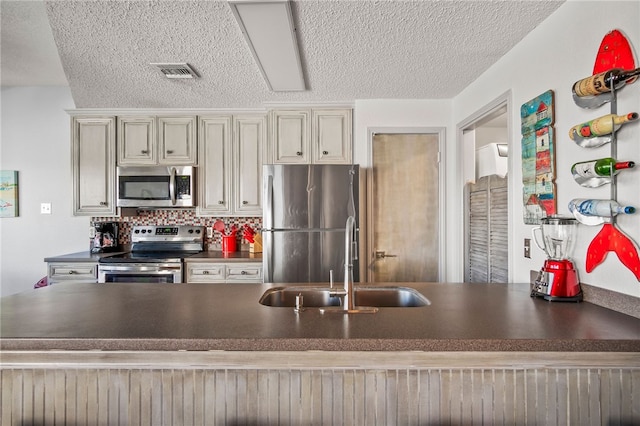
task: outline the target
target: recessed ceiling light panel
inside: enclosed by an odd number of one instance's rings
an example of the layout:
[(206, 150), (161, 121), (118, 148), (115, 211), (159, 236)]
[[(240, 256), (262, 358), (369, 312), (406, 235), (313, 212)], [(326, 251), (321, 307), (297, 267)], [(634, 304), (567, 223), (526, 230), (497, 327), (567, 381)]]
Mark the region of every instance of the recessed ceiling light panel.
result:
[(162, 74), (166, 77), (170, 79), (186, 79), (197, 78), (199, 77), (195, 71), (186, 63), (151, 63), (151, 65), (159, 69)]
[(230, 7), (254, 58), (270, 90), (275, 91), (302, 91), (306, 90), (301, 64), (300, 56), (290, 2), (286, 0), (228, 0)]

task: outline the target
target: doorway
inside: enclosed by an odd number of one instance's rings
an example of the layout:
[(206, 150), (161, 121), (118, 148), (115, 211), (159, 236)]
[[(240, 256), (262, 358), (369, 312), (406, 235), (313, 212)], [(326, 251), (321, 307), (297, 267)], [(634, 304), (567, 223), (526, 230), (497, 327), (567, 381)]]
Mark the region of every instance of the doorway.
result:
[[(500, 167), (509, 163), (508, 152), (510, 134), (510, 94), (506, 93), (458, 127), (464, 163), (464, 281), (469, 282), (495, 282), (508, 283), (512, 274), (512, 260), (509, 238), (510, 223), (509, 214), (509, 180), (506, 175), (507, 167)], [(487, 156), (487, 152), (495, 154)]]
[(370, 145), (371, 169), (368, 175), (368, 197), (367, 282), (408, 282), (439, 281), (441, 276), (442, 242), (441, 231), (444, 225), (441, 218), (441, 177), (440, 144), (443, 136), (437, 132), (420, 132), (396, 133), (380, 131), (371, 133)]

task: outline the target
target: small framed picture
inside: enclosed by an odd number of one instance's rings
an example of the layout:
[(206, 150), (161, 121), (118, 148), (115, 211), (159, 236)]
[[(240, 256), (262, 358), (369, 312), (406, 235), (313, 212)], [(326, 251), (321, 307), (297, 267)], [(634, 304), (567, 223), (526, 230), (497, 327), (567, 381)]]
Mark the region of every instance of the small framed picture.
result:
[(0, 217), (18, 217), (18, 171), (4, 171), (0, 171)]

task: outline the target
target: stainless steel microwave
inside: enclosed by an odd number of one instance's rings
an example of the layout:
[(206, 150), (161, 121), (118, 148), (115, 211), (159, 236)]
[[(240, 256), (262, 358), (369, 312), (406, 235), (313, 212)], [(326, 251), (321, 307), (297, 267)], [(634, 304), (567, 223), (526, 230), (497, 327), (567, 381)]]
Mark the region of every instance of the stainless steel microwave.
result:
[(117, 167), (117, 207), (146, 207), (157, 208), (190, 207), (195, 206), (195, 168), (191, 166), (153, 166), (149, 167)]

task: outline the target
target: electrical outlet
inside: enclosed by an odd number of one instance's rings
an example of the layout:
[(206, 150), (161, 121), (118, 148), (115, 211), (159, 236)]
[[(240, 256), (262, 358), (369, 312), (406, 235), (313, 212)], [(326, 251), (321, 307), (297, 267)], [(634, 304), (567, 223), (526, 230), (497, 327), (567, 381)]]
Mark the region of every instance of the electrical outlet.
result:
[(51, 214), (51, 203), (41, 203), (41, 207), (40, 212), (42, 214)]
[(212, 227), (208, 227), (206, 228), (207, 238), (211, 239), (213, 236), (213, 229)]
[(527, 258), (531, 258), (530, 250), (531, 246), (531, 241), (529, 238), (525, 238), (524, 241), (524, 257)]

